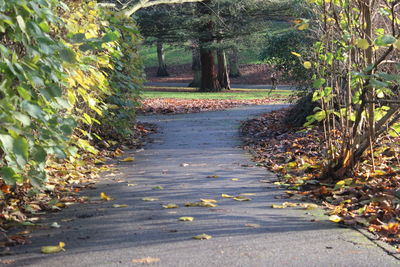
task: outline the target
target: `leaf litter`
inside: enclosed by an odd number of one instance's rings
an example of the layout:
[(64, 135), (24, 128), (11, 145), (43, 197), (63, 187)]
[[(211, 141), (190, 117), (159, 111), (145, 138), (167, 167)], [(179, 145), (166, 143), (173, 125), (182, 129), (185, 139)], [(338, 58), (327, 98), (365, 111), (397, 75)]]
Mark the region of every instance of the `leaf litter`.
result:
[[(377, 140), (373, 153), (376, 169), (374, 171), (371, 162), (371, 152), (364, 154), (362, 163), (358, 165), (353, 177), (347, 177), (340, 181), (320, 181), (319, 176), (324, 166), (324, 154), (327, 150), (324, 134), (320, 127), (316, 127), (307, 129), (293, 128), (284, 121), (288, 108), (269, 113), (247, 121), (242, 124), (240, 129), (244, 143), (244, 148), (248, 150), (253, 154), (254, 160), (258, 164), (277, 174), (280, 180), (276, 185), (288, 188), (285, 192), (287, 198), (294, 198), (302, 200), (313, 200), (324, 205), (328, 210), (329, 220), (338, 223), (349, 225), (357, 224), (365, 228), (382, 240), (400, 248), (400, 157), (400, 138), (387, 135)], [(329, 133), (335, 141), (340, 142), (341, 133), (333, 130)], [(288, 205), (274, 204), (272, 208), (286, 208)]]

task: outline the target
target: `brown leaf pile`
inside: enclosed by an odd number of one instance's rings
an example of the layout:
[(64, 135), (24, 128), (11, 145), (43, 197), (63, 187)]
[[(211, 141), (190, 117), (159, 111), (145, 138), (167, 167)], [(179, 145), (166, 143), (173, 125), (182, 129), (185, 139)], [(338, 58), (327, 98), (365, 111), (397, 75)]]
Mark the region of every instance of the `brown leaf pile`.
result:
[[(280, 179), (276, 184), (288, 187), (291, 191), (286, 191), (289, 197), (295, 195), (313, 199), (324, 204), (329, 210), (329, 215), (338, 215), (340, 223), (348, 225), (361, 225), (383, 240), (400, 247), (400, 172), (399, 149), (400, 139), (386, 136), (378, 140), (374, 152), (375, 169), (373, 171), (370, 152), (363, 156), (362, 163), (358, 165), (354, 177), (347, 177), (340, 181), (320, 181), (319, 176), (326, 162), (324, 161), (327, 149), (322, 129), (317, 127), (310, 129), (294, 129), (285, 124), (284, 119), (286, 110), (279, 110), (242, 123), (241, 131), (245, 144), (245, 148), (251, 151), (255, 160), (277, 174)], [(331, 132), (332, 136), (340, 140), (340, 132)]]
[(189, 99), (167, 98), (151, 98), (142, 100), (142, 107), (139, 111), (146, 114), (172, 114), (191, 113), (195, 113), (205, 111), (222, 110), (235, 107), (246, 105), (255, 105), (270, 104), (278, 100), (269, 98), (261, 99)]

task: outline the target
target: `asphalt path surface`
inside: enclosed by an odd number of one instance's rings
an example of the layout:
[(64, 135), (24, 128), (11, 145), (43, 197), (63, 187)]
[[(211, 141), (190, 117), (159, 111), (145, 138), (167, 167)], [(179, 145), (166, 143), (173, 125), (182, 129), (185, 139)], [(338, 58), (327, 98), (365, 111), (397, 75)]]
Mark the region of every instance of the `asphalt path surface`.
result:
[[(241, 149), (238, 128), (241, 121), (261, 113), (283, 107), (279, 105), (263, 106), (250, 106), (223, 111), (176, 115), (141, 117), (142, 121), (156, 123), (159, 127), (159, 132), (153, 136), (154, 140), (142, 150), (129, 152), (124, 157), (134, 154), (135, 160), (131, 162), (121, 162), (118, 166), (120, 173), (115, 176), (104, 174), (96, 189), (86, 191), (81, 194), (92, 197), (92, 203), (73, 205), (58, 213), (46, 215), (43, 224), (60, 223), (61, 229), (38, 229), (33, 234), (32, 243), (15, 249), (16, 253), (0, 260), (16, 260), (11, 266), (142, 266), (139, 260), (148, 257), (157, 260), (154, 266), (390, 266), (398, 266), (398, 261), (357, 231), (339, 226), (328, 221), (320, 210), (308, 211), (300, 208), (272, 209), (271, 204), (280, 204), (286, 200), (279, 199), (283, 190), (262, 180), (274, 181), (277, 177), (251, 162), (251, 156)], [(40, 246), (57, 244), (60, 240), (66, 243), (66, 251), (47, 255), (40, 254)], [(195, 202), (202, 198), (218, 200), (217, 207), (185, 207), (184, 202)], [(236, 196), (244, 193), (252, 201), (238, 201), (222, 198), (221, 193)], [(98, 201), (100, 192), (104, 192), (115, 200), (109, 201)], [(196, 240), (191, 237), (204, 233), (213, 236), (208, 240)], [(180, 206), (176, 209), (163, 209), (162, 204), (174, 203)], [(182, 222), (178, 220), (182, 216), (194, 217), (193, 222)], [(112, 208), (113, 204), (127, 204), (127, 208)], [(143, 198), (158, 198), (154, 201), (144, 201)], [(206, 176), (219, 176), (212, 179)]]

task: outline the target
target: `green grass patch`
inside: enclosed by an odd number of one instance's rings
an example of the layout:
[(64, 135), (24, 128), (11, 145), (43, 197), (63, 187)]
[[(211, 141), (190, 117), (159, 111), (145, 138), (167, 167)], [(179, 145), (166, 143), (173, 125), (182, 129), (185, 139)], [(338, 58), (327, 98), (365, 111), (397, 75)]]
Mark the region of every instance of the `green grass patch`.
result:
[(155, 91), (149, 90), (144, 90), (141, 97), (148, 98), (169, 98), (192, 99), (260, 99), (268, 97), (278, 98), (283, 97), (287, 97), (294, 94), (294, 91), (288, 90), (275, 90), (270, 93), (269, 94), (269, 90), (259, 89), (236, 89), (236, 87), (233, 91), (215, 92), (199, 92), (192, 88), (181, 88), (174, 87), (166, 89), (168, 91), (163, 91), (159, 90)]

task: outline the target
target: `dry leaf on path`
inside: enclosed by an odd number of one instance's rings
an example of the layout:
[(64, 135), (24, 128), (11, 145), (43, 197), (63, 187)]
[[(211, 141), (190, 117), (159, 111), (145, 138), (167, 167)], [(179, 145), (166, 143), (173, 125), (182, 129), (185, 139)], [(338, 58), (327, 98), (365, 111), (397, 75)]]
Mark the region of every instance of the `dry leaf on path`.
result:
[(58, 242), (60, 243), (56, 246), (45, 246), (41, 247), (41, 253), (46, 254), (59, 253), (57, 252), (65, 251), (64, 246), (65, 248), (65, 243), (63, 242)]
[(137, 186), (137, 184), (127, 184), (127, 186), (132, 187)]
[(339, 216), (335, 215), (331, 215), (329, 218), (330, 221), (333, 222), (337, 223), (341, 221), (342, 220)]
[(215, 175), (210, 175), (205, 178), (218, 178), (221, 176)]
[(126, 204), (115, 204), (111, 207), (116, 208), (125, 208), (129, 206)]
[(194, 219), (194, 217), (181, 217), (180, 216), (179, 221), (193, 221)]
[(147, 258), (132, 259), (132, 263), (137, 263), (150, 264), (160, 262), (160, 258), (159, 258), (145, 257)]
[(236, 178), (232, 178), (231, 181), (238, 181), (240, 179)]
[(212, 237), (211, 235), (203, 234), (199, 234), (201, 235), (194, 236), (191, 238), (198, 240), (207, 240), (212, 238)]
[(250, 200), (252, 199), (241, 196), (236, 196), (238, 197), (234, 197), (233, 200), (238, 201), (252, 201)]
[(221, 194), (221, 197), (224, 198), (232, 198), (235, 197), (227, 194), (226, 194)]
[(211, 199), (200, 199), (201, 202), (213, 203), (217, 203), (217, 200)]
[(150, 202), (160, 200), (157, 198), (146, 197), (142, 198), (143, 201), (147, 201)]
[(173, 203), (170, 203), (166, 205), (162, 205), (162, 207), (168, 209), (179, 208), (179, 206), (178, 205)]
[(161, 186), (156, 186), (151, 189), (156, 190), (162, 190), (165, 188)]
[(100, 195), (101, 199), (107, 201), (108, 201), (112, 200), (112, 198), (108, 196), (103, 192), (101, 192)]
[(124, 162), (130, 162), (134, 161), (134, 158), (132, 157), (129, 157), (125, 158), (119, 161)]
[(246, 227), (256, 228), (260, 228), (262, 226), (258, 224), (245, 224)]

